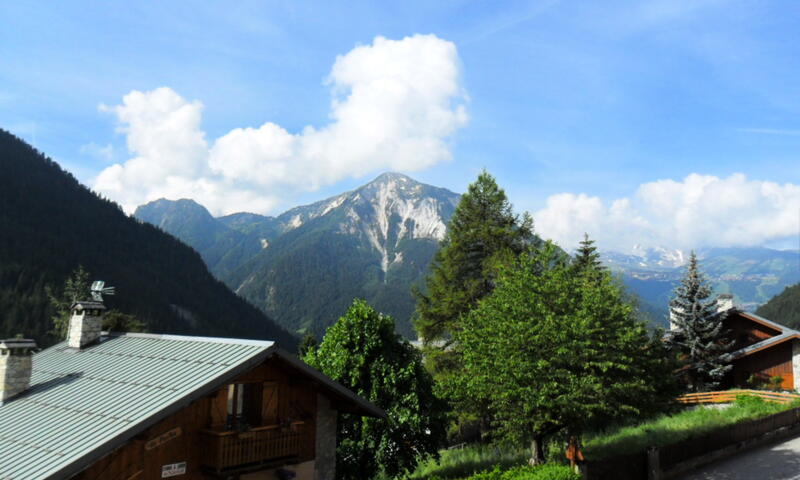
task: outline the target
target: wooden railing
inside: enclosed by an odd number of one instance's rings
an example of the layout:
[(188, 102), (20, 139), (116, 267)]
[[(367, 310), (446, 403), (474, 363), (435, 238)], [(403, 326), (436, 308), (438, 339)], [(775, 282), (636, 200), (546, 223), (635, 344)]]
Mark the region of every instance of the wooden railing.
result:
[(754, 390), (740, 389), (742, 390), (733, 390), (709, 392), (686, 394), (678, 397), (678, 402), (686, 404), (729, 403), (735, 401), (737, 396), (742, 395), (750, 395), (759, 397), (767, 401), (778, 403), (790, 403), (795, 400), (800, 399), (800, 394)]
[(217, 472), (221, 472), (248, 465), (253, 465), (281, 459), (300, 456), (306, 443), (306, 437), (309, 430), (305, 422), (294, 422), (289, 425), (273, 425), (254, 428), (243, 432), (203, 430), (203, 441), (207, 449), (208, 455), (204, 455), (203, 465)]

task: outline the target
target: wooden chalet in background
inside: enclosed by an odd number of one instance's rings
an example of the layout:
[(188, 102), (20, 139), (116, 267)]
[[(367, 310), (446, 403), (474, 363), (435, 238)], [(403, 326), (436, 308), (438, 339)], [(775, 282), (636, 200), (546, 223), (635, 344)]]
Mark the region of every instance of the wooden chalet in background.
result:
[(142, 334), (109, 335), (99, 331), (104, 307), (101, 302), (79, 302), (74, 305), (68, 340), (35, 354), (33, 341), (16, 339), (0, 342), (0, 443), (0, 478), (5, 480), (76, 479), (84, 480), (219, 479), (255, 480), (266, 479), (326, 480), (334, 478), (337, 412), (384, 417), (383, 411), (269, 342), (232, 339)]
[(734, 307), (732, 295), (720, 295), (718, 300), (719, 312), (724, 314), (723, 327), (728, 333), (728, 338), (734, 342), (729, 356), (733, 366), (721, 388), (752, 388), (758, 386), (752, 384), (753, 379), (761, 385), (767, 385), (773, 377), (781, 377), (780, 388), (784, 390), (800, 390), (800, 332), (749, 312)]

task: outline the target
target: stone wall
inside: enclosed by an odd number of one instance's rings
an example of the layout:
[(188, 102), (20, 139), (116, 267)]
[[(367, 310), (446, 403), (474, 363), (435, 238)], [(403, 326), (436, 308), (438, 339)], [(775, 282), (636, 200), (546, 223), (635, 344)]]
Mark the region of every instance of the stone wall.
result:
[(71, 317), (67, 342), (69, 347), (79, 349), (91, 344), (100, 339), (102, 327), (101, 317), (88, 315), (89, 314), (75, 314)]
[(315, 473), (314, 480), (333, 480), (335, 476), (336, 456), (337, 411), (331, 408), (330, 402), (327, 397), (318, 394), (317, 399), (316, 435), (315, 446), (316, 455), (315, 464)]
[(13, 355), (7, 350), (4, 355), (0, 355), (0, 404), (28, 388), (31, 376), (32, 360), (31, 355)]

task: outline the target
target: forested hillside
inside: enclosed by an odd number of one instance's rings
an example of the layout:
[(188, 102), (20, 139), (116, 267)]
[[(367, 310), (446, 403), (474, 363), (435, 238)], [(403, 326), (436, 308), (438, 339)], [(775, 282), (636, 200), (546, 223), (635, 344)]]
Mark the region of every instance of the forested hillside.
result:
[(757, 310), (756, 314), (790, 327), (795, 329), (800, 328), (800, 283), (786, 288), (782, 292), (771, 299)]
[(36, 338), (43, 345), (55, 340), (48, 334), (52, 312), (46, 292), (47, 288), (60, 289), (66, 277), (80, 264), (95, 277), (117, 287), (117, 295), (108, 299), (108, 306), (137, 316), (151, 332), (272, 339), (292, 350), (297, 340), (257, 309), (238, 297), (210, 274), (197, 252), (157, 228), (126, 216), (117, 204), (100, 198), (47, 157), (8, 132), (0, 130), (0, 312), (0, 336), (11, 336), (18, 333)]

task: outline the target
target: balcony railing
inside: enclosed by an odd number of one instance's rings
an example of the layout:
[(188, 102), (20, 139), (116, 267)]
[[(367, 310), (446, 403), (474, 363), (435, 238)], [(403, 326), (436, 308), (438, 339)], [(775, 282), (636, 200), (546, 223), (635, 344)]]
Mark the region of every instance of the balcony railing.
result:
[(273, 462), (300, 456), (303, 452), (304, 447), (307, 443), (308, 427), (304, 422), (294, 422), (289, 425), (273, 425), (254, 428), (243, 432), (203, 430), (203, 442), (207, 447), (208, 455), (203, 457), (203, 465), (217, 472), (229, 471), (249, 466)]

